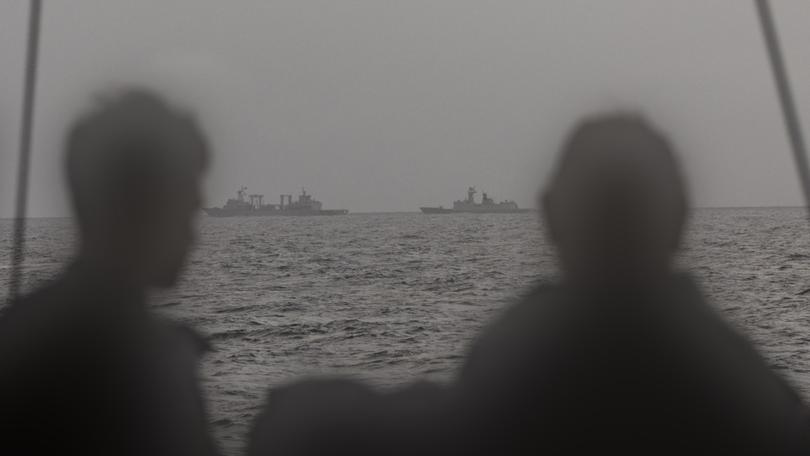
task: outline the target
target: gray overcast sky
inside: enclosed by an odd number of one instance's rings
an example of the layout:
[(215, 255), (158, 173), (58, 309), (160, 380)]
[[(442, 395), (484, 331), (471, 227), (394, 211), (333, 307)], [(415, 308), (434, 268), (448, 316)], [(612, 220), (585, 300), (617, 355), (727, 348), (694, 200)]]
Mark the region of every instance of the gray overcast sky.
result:
[[(751, 0), (343, 0), (45, 0), (30, 209), (31, 216), (67, 215), (58, 149), (67, 123), (97, 89), (134, 81), (169, 90), (176, 98), (197, 108), (209, 129), (218, 154), (207, 184), (208, 203), (220, 205), (242, 184), (276, 202), (278, 193), (293, 193), (304, 185), (329, 207), (355, 211), (416, 210), (420, 205), (449, 204), (471, 185), (528, 206), (549, 169), (564, 131), (583, 113), (620, 108), (640, 109), (671, 134), (681, 150), (696, 205), (794, 205), (802, 202)], [(27, 4), (25, 0), (1, 0), (0, 15), (0, 216), (11, 216)], [(806, 131), (810, 125), (810, 3), (805, 0), (773, 0)]]

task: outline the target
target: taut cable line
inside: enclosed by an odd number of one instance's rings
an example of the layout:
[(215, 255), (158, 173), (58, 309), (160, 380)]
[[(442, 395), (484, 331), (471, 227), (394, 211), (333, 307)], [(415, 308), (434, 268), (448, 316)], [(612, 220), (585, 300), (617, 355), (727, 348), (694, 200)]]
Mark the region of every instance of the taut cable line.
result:
[(9, 295), (11, 299), (17, 297), (20, 291), (22, 276), (22, 265), (24, 256), (28, 186), (34, 113), (35, 93), (37, 70), (41, 12), (42, 4), (41, 0), (31, 0), (30, 4), (24, 87), (21, 126), (19, 142), (19, 157), (17, 177), (17, 187), (10, 274)]
[(784, 120), (800, 181), (806, 208), (810, 208), (810, 174), (805, 143), (798, 114), (792, 93), (772, 14), (768, 0), (755, 0), (765, 41), (766, 48), (769, 56), (782, 110)]

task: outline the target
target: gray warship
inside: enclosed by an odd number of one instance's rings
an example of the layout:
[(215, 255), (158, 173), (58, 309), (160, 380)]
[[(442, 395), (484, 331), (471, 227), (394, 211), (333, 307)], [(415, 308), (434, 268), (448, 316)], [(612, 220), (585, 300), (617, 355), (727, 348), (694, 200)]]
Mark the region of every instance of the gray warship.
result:
[(264, 195), (258, 194), (247, 194), (247, 187), (241, 187), (237, 192), (237, 197), (229, 199), (223, 207), (204, 208), (203, 210), (207, 215), (216, 217), (251, 216), (305, 216), (328, 215), (345, 215), (349, 211), (345, 209), (323, 209), (321, 202), (316, 200), (303, 189), (297, 200), (293, 202), (293, 194), (281, 194), (279, 204), (263, 204)]
[(516, 202), (507, 200), (497, 203), (485, 193), (482, 194), (482, 203), (475, 202), (476, 187), (469, 187), (467, 193), (467, 198), (464, 200), (458, 200), (454, 202), (452, 208), (444, 208), (443, 206), (433, 207), (419, 207), (423, 213), (430, 214), (469, 213), (525, 213), (531, 211), (531, 209), (519, 208)]

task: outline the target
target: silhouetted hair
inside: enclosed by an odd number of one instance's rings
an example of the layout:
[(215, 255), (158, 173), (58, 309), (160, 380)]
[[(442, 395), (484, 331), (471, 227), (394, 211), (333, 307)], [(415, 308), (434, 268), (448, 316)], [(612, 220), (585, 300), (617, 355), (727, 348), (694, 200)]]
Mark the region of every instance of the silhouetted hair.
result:
[(683, 213), (687, 204), (686, 188), (676, 153), (669, 139), (639, 114), (620, 112), (588, 117), (574, 128), (564, 143), (552, 181), (553, 187), (570, 180), (571, 176), (588, 166), (607, 163), (615, 166), (616, 170), (637, 170), (641, 168), (644, 174), (653, 176), (658, 185), (668, 197), (667, 203), (676, 211)]
[(199, 175), (207, 166), (209, 157), (206, 137), (195, 119), (189, 114), (176, 108), (156, 94), (144, 89), (129, 89), (99, 97), (97, 105), (74, 123), (67, 136), (65, 154), (67, 178), (72, 195), (75, 212), (81, 226), (85, 228), (99, 217), (122, 205), (131, 206), (129, 210), (136, 211), (139, 205), (149, 205), (185, 177)]
[(654, 164), (656, 172), (661, 172), (666, 179), (682, 193), (684, 189), (684, 185), (675, 151), (670, 141), (641, 115), (636, 113), (618, 112), (589, 117), (582, 121), (572, 130), (564, 144), (557, 166), (555, 181), (563, 180), (566, 175), (581, 164), (594, 159), (596, 155), (611, 154), (619, 158), (630, 158), (622, 163), (624, 166)]

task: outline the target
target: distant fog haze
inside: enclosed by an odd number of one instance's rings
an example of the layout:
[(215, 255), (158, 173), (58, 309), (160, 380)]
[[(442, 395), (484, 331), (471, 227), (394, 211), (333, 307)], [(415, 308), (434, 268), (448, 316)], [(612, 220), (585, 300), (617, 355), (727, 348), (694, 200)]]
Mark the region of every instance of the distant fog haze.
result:
[[(671, 135), (684, 159), (696, 206), (798, 205), (802, 202), (753, 3), (746, 0), (412, 0), (392, 3), (375, 0), (57, 0), (45, 2), (29, 210), (31, 216), (61, 216), (70, 214), (61, 172), (60, 145), (66, 126), (96, 91), (129, 83), (157, 87), (197, 111), (210, 133), (216, 156), (206, 184), (207, 205), (222, 205), (242, 184), (275, 204), (280, 193), (297, 194), (303, 186), (327, 207), (354, 211), (417, 211), (420, 205), (450, 205), (473, 185), (497, 200), (510, 199), (531, 208), (567, 129), (581, 115), (595, 111), (638, 110)], [(2, 0), (0, 12), (0, 217), (12, 217), (28, 1)], [(772, 0), (805, 130), (810, 124), (810, 3), (805, 0)]]

